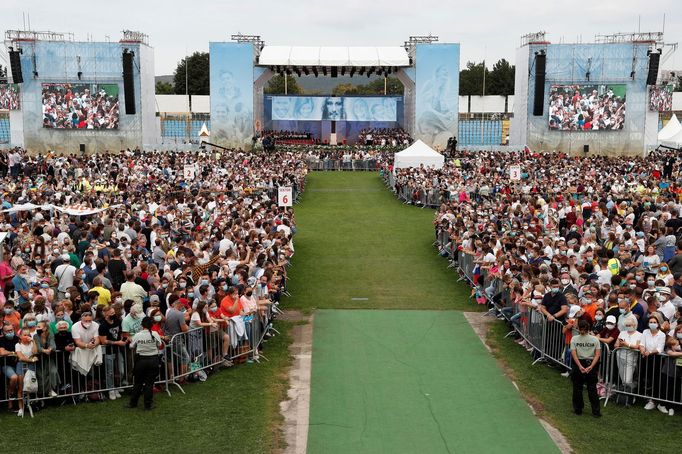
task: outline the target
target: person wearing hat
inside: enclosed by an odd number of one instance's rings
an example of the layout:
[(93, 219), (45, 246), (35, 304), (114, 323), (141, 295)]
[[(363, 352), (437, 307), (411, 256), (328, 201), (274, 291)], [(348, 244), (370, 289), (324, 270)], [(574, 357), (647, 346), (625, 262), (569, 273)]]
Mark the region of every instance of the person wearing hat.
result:
[(159, 371), (159, 350), (163, 348), (164, 344), (158, 333), (152, 330), (154, 320), (150, 317), (144, 317), (141, 322), (142, 330), (133, 336), (130, 346), (135, 352), (134, 380), (134, 384), (129, 402), (127, 407), (132, 408), (136, 408), (140, 397), (144, 393), (144, 410), (151, 410), (153, 403), (153, 390), (154, 382)]
[(578, 324), (578, 334), (572, 337), (570, 344), (571, 354), (574, 366), (572, 371), (573, 391), (572, 401), (574, 413), (578, 416), (582, 414), (584, 406), (583, 391), (583, 387), (586, 385), (593, 417), (601, 417), (601, 412), (599, 406), (599, 398), (596, 387), (598, 380), (598, 365), (601, 355), (601, 346), (598, 338), (588, 333), (591, 324), (585, 320), (580, 320)]
[(615, 342), (621, 332), (618, 330), (616, 317), (612, 315), (608, 315), (606, 319), (603, 329), (598, 333), (596, 333), (599, 340), (601, 342), (612, 348), (615, 346)]

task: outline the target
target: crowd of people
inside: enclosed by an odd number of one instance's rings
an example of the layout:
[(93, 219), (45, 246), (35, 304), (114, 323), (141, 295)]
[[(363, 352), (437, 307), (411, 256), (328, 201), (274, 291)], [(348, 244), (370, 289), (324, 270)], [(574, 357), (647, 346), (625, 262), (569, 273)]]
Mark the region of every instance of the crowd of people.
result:
[(584, 86), (575, 85), (571, 86), (551, 86), (549, 109), (549, 126), (550, 130), (573, 131), (579, 130), (586, 131), (617, 130), (623, 129), (625, 121), (626, 100), (624, 95), (619, 96), (614, 93), (614, 87), (604, 86)]
[[(0, 338), (0, 402), (5, 401), (20, 415), (24, 414), (22, 394), (25, 376), (39, 384), (29, 395), (42, 399), (71, 395), (96, 371), (102, 381), (96, 385), (108, 399), (120, 398), (121, 389), (112, 386), (114, 373), (118, 385), (122, 352), (135, 345), (135, 384), (153, 382), (161, 370), (147, 367), (138, 381), (138, 364), (152, 364), (144, 355), (154, 356), (157, 338), (166, 343), (181, 333), (199, 331), (215, 343), (222, 365), (229, 366), (228, 344), (235, 345), (235, 339), (227, 339), (233, 323), (240, 341), (247, 339), (254, 322), (264, 329), (286, 286), (286, 265), (294, 252), (295, 221), (292, 209), (277, 206), (276, 188), (291, 185), (296, 193), (303, 190), (307, 169), (297, 153), (262, 154), (195, 152), (143, 152), (131, 149), (119, 155), (103, 154), (88, 156), (30, 156), (13, 149), (18, 156), (12, 172), (2, 167), (1, 230), (7, 233), (0, 270), (0, 296), (2, 331)], [(184, 378), (191, 360), (184, 345), (165, 345), (180, 355), (168, 363)], [(143, 390), (134, 388), (129, 405), (135, 406)], [(145, 407), (149, 407), (151, 390), (145, 387)], [(211, 352), (202, 352), (213, 361)], [(78, 397), (90, 400), (91, 394)]]
[(18, 110), (20, 104), (19, 99), (19, 92), (18, 85), (12, 84), (0, 83), (0, 110)]
[[(119, 112), (118, 87), (113, 85), (61, 84), (44, 84), (42, 90), (43, 122), (43, 128), (60, 129), (119, 129)], [(117, 93), (115, 95), (108, 93), (107, 87), (116, 87), (108, 91)]]
[[(681, 402), (682, 376), (682, 324), (680, 314), (682, 306), (682, 192), (680, 163), (675, 153), (654, 151), (646, 158), (578, 158), (556, 153), (525, 152), (457, 152), (441, 171), (425, 168), (399, 169), (396, 176), (397, 184), (409, 187), (408, 195), (420, 191), (434, 194), (438, 209), (434, 224), (444, 255), (451, 254), (453, 260), (461, 262), (468, 257), (474, 283), (472, 294), (481, 303), (491, 300), (504, 307), (500, 316), (508, 316), (519, 334), (539, 313), (547, 322), (563, 324), (555, 340), (567, 356), (559, 362), (573, 366), (572, 378), (585, 379), (588, 373), (596, 385), (596, 370), (574, 362), (571, 353), (571, 337), (579, 335), (579, 321), (586, 322), (585, 333), (590, 333), (615, 354), (614, 365), (620, 390), (647, 396), (645, 407), (673, 415), (676, 408), (664, 402)], [(537, 349), (522, 336), (517, 341), (531, 352)], [(520, 165), (520, 175), (510, 170)], [(505, 301), (499, 301), (503, 288)]]
[(396, 147), (402, 145), (407, 145), (411, 144), (413, 140), (409, 133), (401, 128), (369, 128), (361, 130), (361, 131), (358, 137), (358, 143), (370, 146), (379, 146), (383, 147), (388, 146)]

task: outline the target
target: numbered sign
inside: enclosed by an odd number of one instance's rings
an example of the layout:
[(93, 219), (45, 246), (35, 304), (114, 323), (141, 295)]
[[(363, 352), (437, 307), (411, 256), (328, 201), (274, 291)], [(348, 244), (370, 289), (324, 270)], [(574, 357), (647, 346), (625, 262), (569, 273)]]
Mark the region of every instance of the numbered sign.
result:
[(291, 207), (293, 204), (292, 196), (293, 192), (291, 187), (278, 187), (278, 206), (283, 207)]
[(513, 181), (517, 181), (521, 180), (521, 167), (517, 165), (513, 165), (515, 166), (510, 166), (509, 170), (510, 174), (510, 179)]
[(185, 180), (190, 181), (195, 179), (195, 167), (192, 165), (185, 165), (183, 171), (183, 175)]

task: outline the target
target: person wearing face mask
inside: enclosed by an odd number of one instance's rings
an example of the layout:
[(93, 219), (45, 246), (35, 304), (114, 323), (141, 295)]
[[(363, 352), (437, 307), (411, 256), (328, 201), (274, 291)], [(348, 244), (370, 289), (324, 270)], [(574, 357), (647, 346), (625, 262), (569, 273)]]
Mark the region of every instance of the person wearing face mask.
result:
[(107, 305), (101, 308), (102, 317), (98, 321), (99, 324), (98, 331), (99, 340), (104, 350), (104, 356), (106, 388), (110, 390), (108, 394), (110, 400), (114, 400), (121, 397), (120, 391), (114, 388), (114, 382), (115, 364), (118, 359), (119, 367), (119, 371), (123, 360), (121, 348), (125, 347), (126, 343), (122, 338), (122, 321), (116, 315), (113, 307)]
[(574, 366), (572, 374), (573, 388), (573, 396), (572, 400), (574, 413), (578, 415), (582, 414), (584, 406), (583, 393), (583, 386), (587, 386), (588, 396), (590, 401), (593, 417), (601, 417), (599, 403), (599, 399), (596, 387), (598, 380), (598, 366), (601, 356), (601, 346), (599, 340), (594, 336), (589, 333), (590, 323), (582, 319), (578, 324), (578, 334), (573, 336), (570, 342), (570, 348)]
[(609, 348), (613, 349), (620, 334), (616, 324), (617, 322), (615, 317), (611, 315), (611, 316), (606, 317), (606, 319), (602, 329), (596, 333), (600, 341), (610, 347)]
[[(0, 338), (0, 357), (2, 357), (2, 361), (0, 361), (0, 370), (6, 380), (7, 388), (6, 392), (9, 399), (8, 405), (11, 412), (15, 401), (11, 399), (14, 395), (18, 397), (22, 395), (22, 390), (20, 380), (24, 378), (17, 373), (17, 363), (16, 346), (18, 338), (15, 334), (14, 326), (7, 324), (2, 324), (2, 335)], [(23, 412), (23, 399), (17, 399), (19, 411)]]
[(170, 299), (171, 307), (167, 312), (164, 326), (164, 330), (167, 336), (172, 339), (172, 350), (177, 357), (173, 358), (173, 362), (178, 365), (181, 375), (186, 373), (190, 358), (185, 343), (184, 336), (178, 334), (188, 332), (189, 330), (186, 320), (186, 310), (181, 299), (172, 294)]
[(573, 294), (577, 296), (578, 292), (572, 282), (570, 275), (568, 271), (561, 273), (561, 280), (560, 278), (561, 286), (561, 291), (565, 296), (569, 294)]
[(624, 321), (623, 329), (619, 329), (619, 335), (615, 345), (619, 376), (622, 383), (625, 388), (630, 391), (634, 391), (636, 386), (633, 380), (633, 376), (638, 364), (642, 335), (636, 328), (638, 323), (635, 318), (631, 317)]
[(18, 305), (28, 301), (30, 287), (29, 283), (28, 266), (21, 264), (17, 270), (17, 274), (13, 277), (11, 281), (14, 287), (14, 289), (18, 294)]
[(140, 331), (141, 327), (141, 322), (144, 317), (144, 313), (142, 304), (136, 304), (138, 303), (132, 305), (130, 309), (130, 313), (126, 315), (123, 319), (121, 326), (123, 339), (126, 340), (131, 339), (136, 333)]
[[(601, 308), (597, 308), (594, 313), (593, 320), (591, 324), (592, 328), (592, 332), (596, 335), (598, 335), (604, 327), (605, 323), (605, 311)], [(587, 320), (587, 317), (581, 317)], [(583, 308), (584, 311), (584, 305)], [(615, 316), (614, 319), (615, 322)]]
[(3, 307), (4, 321), (12, 326), (14, 332), (18, 332), (21, 324), (21, 315), (14, 307), (12, 301), (6, 301)]
[(657, 407), (662, 412), (667, 414), (668, 410), (661, 402), (657, 406), (655, 402), (655, 397), (660, 396), (661, 386), (661, 354), (665, 352), (665, 344), (666, 336), (660, 329), (662, 318), (659, 314), (654, 313), (648, 319), (648, 328), (643, 331), (640, 346), (640, 351), (642, 355), (642, 370), (640, 374), (640, 390), (648, 395), (654, 396), (654, 398), (649, 400), (645, 406), (645, 410), (651, 410)]
[(667, 263), (662, 263), (660, 266), (656, 275), (656, 281), (662, 281), (665, 286), (670, 286), (674, 285), (674, 277), (670, 270), (670, 269)]
[(93, 321), (92, 312), (88, 311), (83, 312), (79, 321), (72, 326), (71, 332), (75, 346), (70, 358), (71, 365), (77, 371), (84, 376), (88, 374), (94, 365), (98, 366), (102, 364), (102, 354), (99, 336), (99, 324)]
[[(682, 402), (682, 325), (678, 325), (674, 332), (674, 335), (667, 338), (666, 345), (667, 363), (664, 368), (664, 373), (666, 380), (666, 396), (667, 400), (677, 402)], [(674, 416), (675, 410), (672, 405), (668, 405), (668, 416)]]
[(210, 284), (210, 279), (208, 274), (203, 274), (200, 278), (198, 283), (193, 289), (194, 295), (200, 297), (201, 293), (201, 288), (206, 285), (206, 295), (204, 300), (207, 301), (214, 298), (215, 294), (215, 289), (211, 283)]

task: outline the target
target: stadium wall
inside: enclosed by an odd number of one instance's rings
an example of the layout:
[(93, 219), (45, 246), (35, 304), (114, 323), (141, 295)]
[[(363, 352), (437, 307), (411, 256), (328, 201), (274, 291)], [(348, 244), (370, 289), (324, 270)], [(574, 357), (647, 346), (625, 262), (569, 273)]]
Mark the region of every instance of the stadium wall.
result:
[[(47, 41), (27, 41), (16, 43), (5, 43), (22, 49), (21, 64), (24, 80), (21, 89), (21, 126), (23, 131), (22, 142), (13, 144), (25, 146), (30, 152), (46, 152), (51, 150), (61, 153), (78, 152), (80, 143), (86, 144), (86, 151), (115, 151), (144, 145), (145, 141), (158, 142), (160, 135), (155, 114), (153, 49), (141, 43)], [(55, 129), (43, 128), (42, 85), (47, 83), (98, 84), (116, 84), (119, 88), (120, 117), (118, 129), (91, 130), (87, 129)], [(136, 115), (125, 115), (122, 69), (122, 53), (125, 47), (134, 52), (134, 75)], [(79, 71), (83, 74), (78, 78)], [(18, 127), (18, 121), (13, 121)]]

